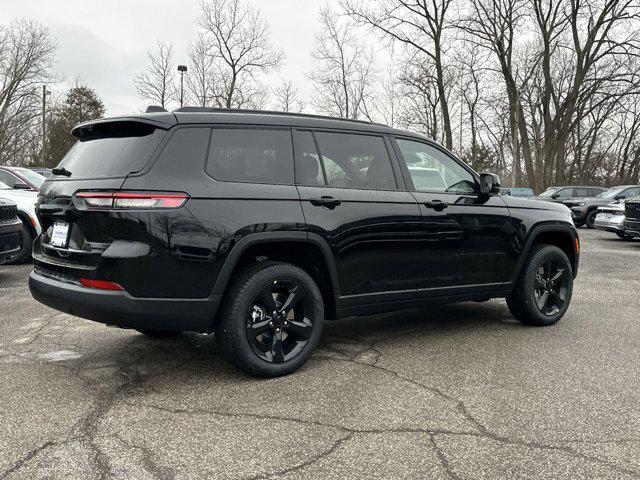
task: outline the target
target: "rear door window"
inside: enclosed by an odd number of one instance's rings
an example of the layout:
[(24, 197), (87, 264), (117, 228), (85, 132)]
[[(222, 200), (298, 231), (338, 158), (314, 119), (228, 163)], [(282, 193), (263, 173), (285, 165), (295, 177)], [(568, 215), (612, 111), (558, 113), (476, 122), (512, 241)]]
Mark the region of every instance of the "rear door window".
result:
[(585, 197), (589, 196), (589, 194), (588, 189), (584, 188), (576, 188), (575, 187), (573, 196), (576, 197)]
[(132, 122), (109, 122), (93, 125), (90, 130), (86, 130), (84, 134), (58, 165), (59, 168), (64, 168), (71, 172), (71, 179), (88, 178), (124, 177), (131, 173), (139, 171), (144, 167), (166, 132), (147, 124)]
[(379, 136), (345, 133), (315, 132), (320, 152), (321, 165), (324, 173), (326, 185), (330, 187), (339, 188), (367, 189), (378, 190), (396, 190), (397, 186), (389, 155), (383, 138)]
[(215, 179), (220, 181), (275, 184), (294, 184), (294, 167), (291, 131), (287, 129), (217, 128), (213, 130), (206, 168), (207, 173)]

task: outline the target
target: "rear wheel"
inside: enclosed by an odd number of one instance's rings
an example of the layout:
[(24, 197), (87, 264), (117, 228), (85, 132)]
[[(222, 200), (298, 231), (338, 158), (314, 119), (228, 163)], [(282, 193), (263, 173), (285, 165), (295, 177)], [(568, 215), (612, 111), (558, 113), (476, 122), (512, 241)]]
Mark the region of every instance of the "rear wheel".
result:
[(22, 227), (20, 233), (20, 251), (14, 256), (6, 260), (3, 264), (13, 265), (22, 263), (27, 260), (30, 256), (32, 251), (32, 245), (33, 239), (31, 233), (28, 226), (23, 222)]
[(595, 228), (594, 224), (597, 213), (597, 210), (594, 209), (587, 213), (586, 217), (585, 218), (585, 224), (589, 229), (593, 229)]
[(518, 320), (527, 325), (542, 326), (552, 325), (561, 319), (569, 306), (572, 294), (573, 276), (571, 264), (566, 254), (556, 246), (546, 245), (537, 245), (531, 251), (526, 261), (514, 291), (507, 298), (507, 304), (511, 312)]
[(319, 342), (323, 326), (324, 310), (321, 293), (313, 279), (303, 270), (291, 264), (271, 262), (265, 262), (248, 267), (242, 272), (230, 288), (224, 307), (216, 323), (215, 336), (222, 350), (230, 361), (251, 375), (266, 377), (280, 376), (293, 372), (303, 365), (311, 355)]

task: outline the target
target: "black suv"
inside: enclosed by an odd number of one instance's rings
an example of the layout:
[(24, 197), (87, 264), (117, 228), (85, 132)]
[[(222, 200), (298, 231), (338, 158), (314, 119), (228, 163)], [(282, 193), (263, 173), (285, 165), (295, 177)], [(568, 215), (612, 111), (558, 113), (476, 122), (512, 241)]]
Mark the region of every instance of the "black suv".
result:
[(0, 262), (6, 261), (19, 253), (21, 244), (21, 239), (22, 223), (17, 214), (17, 207), (14, 202), (4, 199), (0, 199)]
[(628, 199), (625, 203), (625, 208), (624, 212), (625, 216), (624, 223), (624, 234), (628, 237), (640, 237), (640, 197)]
[[(511, 312), (523, 323), (548, 326), (559, 320), (568, 308), (579, 259), (578, 237), (568, 209), (563, 205), (499, 196), (499, 181), (493, 174), (478, 175), (448, 151), (424, 137), (373, 123), (280, 113), (183, 108), (171, 113), (158, 113), (88, 122), (72, 130), (78, 141), (41, 189), (37, 207), (44, 233), (35, 241), (30, 286), (33, 296), (46, 305), (84, 318), (160, 336), (182, 331), (213, 332), (231, 361), (253, 375), (278, 376), (300, 368), (318, 344), (324, 320), (404, 309), (435, 303), (506, 297)], [(415, 188), (414, 174), (420, 176), (420, 188)]]

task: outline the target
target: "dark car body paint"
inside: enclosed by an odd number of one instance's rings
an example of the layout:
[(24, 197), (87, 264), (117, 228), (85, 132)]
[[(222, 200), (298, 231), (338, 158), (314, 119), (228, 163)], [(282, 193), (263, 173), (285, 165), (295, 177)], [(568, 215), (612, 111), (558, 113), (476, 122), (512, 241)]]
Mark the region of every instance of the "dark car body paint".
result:
[[(141, 171), (122, 178), (83, 179), (57, 178), (47, 180), (40, 193), (37, 209), (44, 231), (34, 244), (34, 266), (29, 282), (35, 298), (52, 307), (101, 322), (126, 327), (211, 331), (218, 307), (233, 276), (236, 263), (246, 249), (264, 243), (288, 245), (292, 242), (313, 245), (322, 256), (330, 276), (336, 317), (373, 313), (442, 302), (503, 297), (511, 291), (536, 234), (552, 230), (577, 238), (566, 207), (552, 203), (481, 194), (459, 195), (411, 191), (393, 137), (402, 137), (436, 145), (424, 137), (378, 125), (333, 120), (266, 115), (236, 114), (161, 113), (128, 119), (152, 123), (168, 133)], [(217, 182), (205, 172), (205, 158), (184, 166), (176, 156), (162, 156), (163, 148), (179, 128), (209, 128), (219, 126), (267, 126), (290, 129), (294, 139), (296, 128), (371, 133), (385, 137), (399, 189), (391, 191), (226, 182)], [(190, 197), (186, 205), (176, 210), (88, 212), (77, 209), (70, 197), (78, 190), (185, 191)], [(55, 219), (65, 219), (71, 223), (70, 247), (61, 253), (45, 246)], [(79, 276), (117, 282), (126, 292), (102, 292), (83, 288), (76, 283)], [(334, 210), (310, 204), (310, 198), (327, 194), (343, 200)], [(447, 201), (449, 207), (440, 213), (426, 207), (425, 202), (436, 199)]]

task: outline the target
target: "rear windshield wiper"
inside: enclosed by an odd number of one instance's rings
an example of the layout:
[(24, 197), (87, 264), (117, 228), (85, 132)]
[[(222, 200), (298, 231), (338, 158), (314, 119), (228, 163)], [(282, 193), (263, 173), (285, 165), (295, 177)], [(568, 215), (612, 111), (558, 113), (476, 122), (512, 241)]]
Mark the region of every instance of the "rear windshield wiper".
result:
[(64, 176), (69, 177), (73, 174), (70, 171), (63, 167), (59, 168), (56, 168), (52, 169), (52, 174), (58, 176)]

